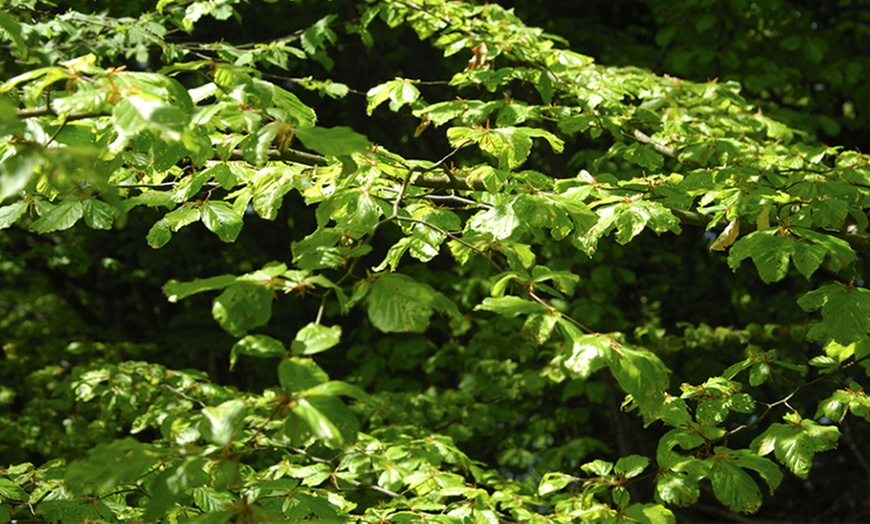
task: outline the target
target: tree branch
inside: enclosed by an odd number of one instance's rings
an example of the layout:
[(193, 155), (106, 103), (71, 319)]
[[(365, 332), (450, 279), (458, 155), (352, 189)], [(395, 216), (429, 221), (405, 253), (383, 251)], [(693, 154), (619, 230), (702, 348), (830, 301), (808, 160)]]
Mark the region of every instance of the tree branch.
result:
[[(31, 109), (21, 109), (16, 112), (16, 116), (20, 119), (34, 118), (45, 116), (50, 116), (61, 117), (53, 108), (46, 106), (46, 107)], [(71, 113), (64, 116), (64, 121), (66, 122), (91, 118), (109, 117), (113, 114), (106, 112), (85, 112), (83, 113)]]
[[(852, 248), (855, 252), (870, 255), (870, 235), (866, 232), (852, 232), (824, 231), (828, 234), (846, 241)], [(671, 213), (679, 219), (682, 224), (707, 228), (711, 218), (698, 212), (674, 209), (670, 209)], [(741, 233), (754, 231), (756, 229), (754, 225), (741, 222)]]
[(679, 160), (679, 154), (677, 150), (653, 140), (652, 138), (639, 130), (633, 127), (630, 134), (623, 131), (623, 134), (641, 143), (650, 145), (654, 150), (663, 155), (674, 159)]
[(463, 190), (488, 191), (480, 179), (471, 180), (464, 178), (458, 178), (447, 175), (423, 175), (415, 178), (411, 185), (418, 187), (433, 189), (448, 189)]
[[(285, 148), (281, 150), (275, 149), (268, 149), (267, 154), (270, 161), (289, 161), (314, 166), (326, 166), (329, 162), (326, 157), (311, 153), (289, 148)], [(231, 154), (226, 160), (242, 161), (246, 160), (244, 155), (241, 149), (234, 149)]]

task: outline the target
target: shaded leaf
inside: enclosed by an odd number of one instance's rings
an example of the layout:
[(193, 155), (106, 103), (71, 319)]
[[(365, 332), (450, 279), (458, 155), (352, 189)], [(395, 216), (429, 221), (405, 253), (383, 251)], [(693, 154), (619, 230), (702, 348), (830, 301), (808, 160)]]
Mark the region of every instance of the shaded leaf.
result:
[(212, 311), (215, 320), (230, 334), (239, 337), (244, 336), (249, 330), (266, 324), (271, 317), (273, 296), (272, 291), (269, 287), (250, 283), (237, 283), (228, 286), (214, 301)]
[(30, 230), (34, 232), (42, 234), (60, 230), (70, 229), (84, 214), (84, 204), (80, 201), (75, 201), (64, 201), (53, 207), (30, 225)]
[(807, 336), (812, 339), (823, 339), (830, 338), (844, 345), (865, 340), (870, 329), (870, 291), (861, 287), (851, 288), (833, 284), (829, 284), (807, 293), (798, 299), (798, 304), (806, 311), (821, 310), (822, 321), (812, 325)]
[(278, 368), (278, 374), (280, 385), (292, 392), (297, 392), (309, 389), (328, 381), (328, 376), (313, 360), (296, 357), (292, 357), (281, 362)]
[(27, 209), (27, 203), (22, 201), (23, 202), (18, 202), (5, 206), (0, 207), (0, 229), (4, 229), (9, 227), (14, 223), (22, 216), (23, 216)]

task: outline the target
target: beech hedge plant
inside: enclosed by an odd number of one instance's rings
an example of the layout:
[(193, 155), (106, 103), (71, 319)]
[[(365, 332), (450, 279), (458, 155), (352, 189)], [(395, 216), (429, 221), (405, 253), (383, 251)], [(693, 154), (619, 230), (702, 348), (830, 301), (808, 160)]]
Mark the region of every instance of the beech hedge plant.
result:
[[(50, 352), (7, 307), (1, 445), (9, 459), (0, 464), (0, 520), (63, 522), (193, 522), (330, 521), (387, 522), (675, 522), (680, 512), (711, 501), (727, 512), (754, 514), (789, 477), (814, 480), (814, 460), (837, 447), (846, 421), (861, 432), (870, 415), (864, 389), (870, 351), (870, 297), (861, 272), (870, 249), (867, 214), (870, 191), (869, 157), (854, 149), (821, 143), (815, 135), (771, 116), (733, 80), (695, 82), (637, 67), (602, 64), (495, 3), (429, 0), (284, 2), (291, 19), (255, 21), (281, 30), (277, 37), (243, 33), (248, 6), (236, 0), (162, 0), (133, 14), (59, 8), (41, 0), (10, 0), (0, 16), (5, 63), (0, 70), (0, 227), (5, 235), (50, 247), (44, 274), (75, 265), (89, 245), (110, 243), (141, 254), (139, 270), (176, 318), (145, 334), (69, 333), (57, 315), (39, 319), (45, 329), (67, 339), (66, 353)], [(32, 312), (65, 299), (55, 287), (13, 291), (11, 283), (49, 251), (0, 258), (10, 298)], [(160, 331), (182, 324), (185, 314), (213, 316), (185, 345), (162, 346)], [(396, 42), (416, 42), (432, 76), (405, 76)], [(203, 266), (172, 265), (174, 244), (216, 245)], [(286, 242), (269, 261), (254, 255), (267, 232), (284, 231)], [(746, 324), (716, 324), (720, 306), (751, 313)], [(202, 355), (195, 367), (173, 368), (171, 355)], [(123, 251), (84, 271), (110, 274)], [(691, 318), (663, 321), (671, 308), (693, 309)], [(731, 297), (716, 297), (716, 281), (735, 282)], [(782, 306), (749, 308), (785, 292)], [(258, 371), (254, 382), (238, 379), (241, 368)], [(215, 333), (229, 342), (212, 348), (205, 338)], [(354, 79), (343, 73), (353, 69), (378, 71)], [(84, 297), (80, 315), (95, 304)]]

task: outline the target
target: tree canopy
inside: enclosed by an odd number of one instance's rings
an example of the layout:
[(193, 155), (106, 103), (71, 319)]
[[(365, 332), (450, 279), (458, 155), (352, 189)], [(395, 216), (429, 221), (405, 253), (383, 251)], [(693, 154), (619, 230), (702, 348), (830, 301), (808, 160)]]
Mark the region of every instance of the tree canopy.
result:
[(0, 521), (91, 522), (637, 522), (866, 519), (870, 404), (863, 389), (870, 366), (870, 293), (865, 286), (870, 190), (868, 115), (867, 2), (605, 1), (493, 2), (426, 0), (172, 0), (120, 2), (8, 0), (0, 14), (0, 411)]

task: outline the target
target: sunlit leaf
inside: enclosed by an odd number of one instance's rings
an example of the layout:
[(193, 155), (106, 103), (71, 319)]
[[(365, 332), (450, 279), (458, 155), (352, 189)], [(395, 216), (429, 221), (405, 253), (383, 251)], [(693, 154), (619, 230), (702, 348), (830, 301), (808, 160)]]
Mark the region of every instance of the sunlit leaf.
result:
[(243, 401), (236, 399), (224, 403), (218, 406), (203, 408), (202, 412), (205, 417), (204, 423), (201, 426), (201, 431), (204, 437), (215, 444), (223, 446), (226, 445), (237, 436), (242, 427), (247, 412)]
[(341, 326), (336, 325), (329, 327), (314, 323), (309, 323), (298, 332), (291, 346), (292, 351), (296, 354), (307, 355), (321, 352), (329, 349), (336, 345), (340, 341), (341, 333)]
[(324, 128), (320, 127), (298, 127), (293, 130), (296, 137), (309, 149), (324, 155), (339, 157), (368, 150), (372, 145), (367, 138), (347, 127)]

